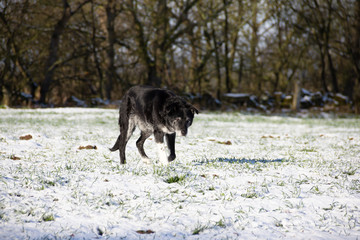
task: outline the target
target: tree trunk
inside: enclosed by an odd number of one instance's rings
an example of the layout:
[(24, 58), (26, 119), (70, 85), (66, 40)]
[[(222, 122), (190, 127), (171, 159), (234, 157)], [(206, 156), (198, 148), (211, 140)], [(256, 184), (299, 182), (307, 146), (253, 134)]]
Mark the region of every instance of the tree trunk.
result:
[(92, 0), (85, 0), (84, 2), (80, 3), (78, 7), (72, 12), (69, 4), (67, 0), (63, 0), (63, 11), (61, 19), (56, 24), (51, 37), (49, 48), (49, 54), (45, 64), (45, 75), (44, 80), (41, 84), (40, 95), (40, 103), (46, 104), (47, 100), (47, 96), (51, 85), (53, 81), (54, 72), (57, 66), (59, 46), (60, 42), (60, 38), (64, 31), (67, 24), (71, 17), (87, 3)]
[(275, 80), (273, 88), (273, 92), (276, 92), (278, 88), (280, 79), (280, 74), (279, 70), (276, 69), (274, 73), (275, 77)]
[(129, 1), (129, 5), (130, 7), (129, 9), (134, 21), (134, 27), (136, 31), (135, 38), (138, 45), (137, 48), (139, 52), (140, 59), (141, 59), (146, 68), (147, 76), (146, 84), (152, 86), (159, 86), (158, 82), (159, 82), (157, 75), (156, 62), (149, 55), (149, 50), (148, 43), (146, 39), (143, 25), (140, 21), (137, 15), (137, 7), (134, 3), (134, 1)]
[(260, 80), (256, 78), (258, 78), (257, 63), (256, 54), (256, 50), (258, 43), (258, 30), (257, 15), (258, 11), (257, 6), (257, 0), (252, 0), (251, 2), (252, 14), (251, 12), (252, 16), (251, 24), (252, 34), (250, 44), (250, 65), (251, 63), (250, 70), (250, 77), (252, 86), (257, 86), (256, 82), (259, 81), (258, 84), (258, 89), (260, 86)]
[(217, 98), (220, 99), (221, 99), (221, 89), (222, 87), (221, 78), (220, 61), (218, 49), (217, 37), (216, 36), (214, 27), (212, 25), (212, 33), (213, 43), (215, 51), (215, 61), (216, 65), (217, 81)]
[(330, 71), (332, 81), (333, 91), (333, 92), (338, 93), (339, 91), (338, 83), (336, 73), (335, 67), (334, 67), (331, 55), (329, 50), (327, 50), (327, 55)]
[(57, 23), (52, 34), (50, 42), (49, 51), (49, 55), (45, 64), (45, 76), (44, 80), (41, 84), (40, 95), (40, 103), (45, 104), (47, 100), (47, 96), (51, 85), (53, 81), (53, 77), (56, 66), (56, 62), (58, 59), (58, 54), (60, 38), (65, 28), (65, 27), (71, 16), (71, 10), (67, 0), (63, 0), (63, 11), (61, 19)]
[(161, 83), (161, 79), (158, 77), (157, 73), (157, 69), (155, 65), (150, 63), (148, 66), (148, 77), (147, 84), (151, 86), (155, 86), (160, 87)]
[(225, 79), (226, 89), (229, 94), (231, 91), (231, 83), (229, 65), (229, 43), (228, 38), (229, 32), (228, 19), (228, 15), (227, 8), (228, 2), (227, 0), (223, 0), (224, 10), (225, 19), (224, 20), (224, 44), (225, 50), (224, 57), (225, 75)]
[(238, 70), (238, 84), (237, 89), (240, 93), (241, 91), (241, 84), (243, 76), (243, 70), (244, 62), (244, 58), (243, 54), (240, 53), (239, 69)]
[(91, 7), (92, 21), (92, 40), (91, 38), (92, 44), (92, 51), (94, 59), (96, 69), (99, 80), (99, 87), (98, 91), (100, 94), (100, 98), (104, 99), (103, 92), (103, 72), (101, 67), (100, 62), (98, 55), (98, 50), (97, 52), (98, 45), (96, 41), (96, 34), (95, 17), (94, 4), (93, 2)]
[(116, 71), (114, 63), (115, 61), (115, 53), (114, 46), (116, 38), (115, 31), (114, 23), (115, 23), (116, 12), (115, 5), (116, 1), (114, 0), (108, 0), (106, 8), (106, 12), (107, 20), (106, 24), (107, 34), (107, 42), (108, 44), (106, 52), (107, 54), (107, 67), (106, 74), (105, 95), (107, 100), (111, 100), (111, 92), (113, 88), (113, 84), (116, 78)]
[(191, 57), (190, 76), (191, 80), (193, 84), (192, 89), (196, 89), (196, 85), (198, 85), (198, 91), (201, 95), (201, 81), (199, 78), (197, 68), (198, 70), (198, 53), (196, 47), (197, 39), (194, 35), (198, 33), (192, 32), (194, 33), (189, 36), (190, 40), (191, 48)]
[(353, 42), (354, 42), (353, 50), (354, 52), (353, 57), (354, 67), (357, 74), (357, 79), (360, 86), (360, 1), (356, 1), (356, 7), (355, 5), (356, 10), (355, 17), (355, 27), (354, 32), (355, 30), (354, 38)]
[(327, 86), (325, 72), (325, 57), (323, 52), (322, 47), (323, 46), (319, 45), (320, 56), (321, 68), (321, 82), (324, 92), (329, 92)]
[(360, 1), (356, 1), (355, 12), (355, 27), (354, 32), (355, 30), (354, 38), (353, 43), (354, 41), (354, 51), (353, 58), (354, 66), (357, 77), (357, 82), (354, 78), (355, 84), (353, 91), (353, 97), (355, 112), (356, 114), (360, 114)]
[(300, 107), (300, 85), (299, 81), (295, 81), (294, 84), (294, 89), (292, 103), (291, 110), (294, 111), (298, 111)]
[(167, 71), (166, 52), (167, 50), (165, 46), (168, 40), (167, 32), (168, 28), (168, 17), (167, 0), (158, 0), (158, 16), (155, 23), (157, 31), (156, 32), (156, 40), (154, 45), (155, 61), (156, 72), (157, 76), (152, 79), (152, 85), (157, 87), (161, 86), (163, 80), (167, 78), (165, 76)]
[(336, 70), (333, 64), (332, 58), (330, 52), (329, 46), (331, 30), (332, 14), (333, 9), (332, 2), (333, 1), (328, 1), (327, 4), (328, 12), (327, 16), (327, 20), (325, 36), (325, 53), (327, 56), (329, 67), (332, 83), (333, 88), (333, 92), (338, 93), (339, 91), (338, 83), (336, 74)]

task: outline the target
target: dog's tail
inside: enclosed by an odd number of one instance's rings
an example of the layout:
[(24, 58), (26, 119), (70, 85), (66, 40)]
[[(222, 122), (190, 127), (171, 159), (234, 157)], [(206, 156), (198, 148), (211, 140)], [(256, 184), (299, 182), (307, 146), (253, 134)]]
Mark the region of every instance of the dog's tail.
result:
[[(121, 130), (123, 130), (127, 129), (127, 126), (124, 125), (128, 124), (128, 113), (130, 110), (129, 108), (130, 104), (130, 100), (129, 95), (127, 92), (124, 96), (120, 105), (119, 112), (119, 119), (118, 123)], [(115, 151), (119, 150), (120, 139), (121, 137), (121, 132), (112, 148), (109, 148), (109, 150), (114, 152)]]
[(116, 142), (112, 148), (109, 148), (109, 150), (113, 152), (119, 150), (120, 135), (119, 135), (116, 141)]

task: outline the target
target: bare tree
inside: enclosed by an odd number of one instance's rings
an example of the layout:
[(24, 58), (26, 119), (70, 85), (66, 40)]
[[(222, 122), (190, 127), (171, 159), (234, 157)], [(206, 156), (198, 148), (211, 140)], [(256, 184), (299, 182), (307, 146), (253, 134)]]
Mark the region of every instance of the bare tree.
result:
[(64, 31), (67, 24), (72, 16), (78, 12), (83, 6), (92, 0), (85, 0), (79, 4), (73, 11), (70, 5), (67, 0), (63, 0), (63, 9), (61, 18), (56, 24), (53, 30), (49, 46), (49, 52), (48, 57), (45, 64), (45, 78), (41, 84), (40, 97), (40, 103), (45, 104), (47, 103), (47, 96), (51, 85), (53, 81), (54, 73), (57, 66), (59, 48), (61, 35), (62, 35)]
[[(188, 15), (198, 0), (188, 0), (180, 2), (174, 1), (172, 3), (177, 12), (171, 10), (167, 7), (168, 3), (166, 0), (153, 0), (145, 4), (138, 1), (128, 1), (127, 8), (133, 21), (135, 27), (134, 30), (135, 31), (134, 38), (137, 44), (138, 53), (140, 58), (145, 65), (147, 70), (147, 84), (155, 86), (160, 86), (166, 72), (166, 54), (178, 39), (191, 29), (191, 24), (188, 24)], [(142, 9), (149, 9), (155, 14), (143, 14), (139, 8), (140, 4)], [(152, 34), (153, 31), (156, 34)]]
[(16, 1), (4, 0), (0, 6), (0, 99), (10, 95), (9, 104), (25, 104), (24, 98), (34, 97), (42, 103), (64, 104), (72, 95), (89, 100), (95, 97), (110, 99), (120, 98), (125, 90), (131, 85), (144, 83), (156, 86), (167, 86), (178, 90), (212, 94), (221, 98), (222, 92), (241, 91), (259, 94), (265, 91), (276, 91), (293, 92), (296, 81), (300, 81), (300, 85), (315, 91), (321, 90), (346, 93), (354, 102), (358, 100), (356, 87), (360, 84), (360, 5), (358, 0), (303, 0), (299, 1), (279, 0), (266, 1), (220, 0), (76, 0), (36, 1), (22, 0)]
[(107, 62), (106, 73), (106, 86), (105, 84), (106, 95), (105, 95), (107, 100), (111, 100), (111, 90), (112, 92), (114, 82), (116, 78), (115, 59), (115, 43), (116, 39), (115, 28), (115, 18), (117, 13), (116, 6), (116, 1), (114, 0), (108, 0), (107, 2), (106, 9), (106, 13), (107, 19), (106, 23), (107, 35), (107, 42), (108, 44), (106, 52), (107, 54), (107, 59), (106, 64)]
[(326, 62), (328, 62), (334, 92), (339, 92), (338, 81), (337, 82), (336, 70), (333, 63), (331, 54), (330, 49), (331, 32), (331, 28), (333, 20), (333, 1), (331, 0), (322, 1), (314, 0), (303, 0), (295, 5), (290, 2), (288, 6), (292, 6), (292, 8), (306, 24), (305, 26), (298, 25), (296, 26), (302, 30), (300, 31), (307, 33), (311, 40), (315, 43), (318, 48), (318, 52), (320, 57), (320, 61), (321, 71), (320, 77), (323, 89), (325, 92), (329, 92), (328, 86), (326, 80)]

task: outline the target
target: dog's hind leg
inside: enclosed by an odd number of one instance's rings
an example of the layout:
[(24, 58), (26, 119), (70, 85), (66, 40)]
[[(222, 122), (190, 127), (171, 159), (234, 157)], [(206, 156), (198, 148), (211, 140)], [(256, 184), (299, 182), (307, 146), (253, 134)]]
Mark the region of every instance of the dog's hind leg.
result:
[(176, 157), (175, 150), (175, 143), (176, 133), (172, 133), (174, 134), (166, 134), (166, 139), (167, 145), (170, 151), (170, 156), (169, 154), (168, 160), (169, 162), (173, 161)]
[(125, 153), (126, 145), (133, 132), (135, 129), (135, 122), (133, 117), (131, 114), (131, 100), (128, 94), (124, 96), (119, 109), (119, 120), (120, 134), (117, 139), (115, 145), (109, 150), (114, 151), (119, 150), (120, 160), (121, 164), (125, 164), (126, 162), (126, 158)]
[(150, 132), (145, 131), (141, 131), (141, 134), (139, 138), (136, 143), (136, 145), (143, 161), (144, 163), (149, 164), (151, 163), (150, 160), (146, 154), (144, 150), (144, 143), (147, 138), (151, 136), (152, 133)]
[(120, 125), (121, 130), (122, 130), (119, 137), (119, 148), (120, 154), (119, 152), (121, 164), (125, 164), (126, 162), (126, 158), (125, 153), (126, 145), (131, 136), (135, 129), (135, 123), (133, 118), (129, 118), (127, 124), (126, 126), (126, 124), (122, 126)]

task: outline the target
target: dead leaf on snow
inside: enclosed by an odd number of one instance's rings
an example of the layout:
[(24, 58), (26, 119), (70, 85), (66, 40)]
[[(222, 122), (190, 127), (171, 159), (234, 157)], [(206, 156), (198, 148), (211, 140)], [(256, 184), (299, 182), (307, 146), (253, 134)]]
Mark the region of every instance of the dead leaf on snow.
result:
[(260, 138), (280, 138), (280, 136), (275, 137), (275, 136), (270, 135), (268, 136), (263, 136)]
[(88, 145), (86, 146), (81, 146), (78, 148), (79, 150), (90, 149), (95, 149), (96, 151), (97, 147), (94, 145)]
[(28, 134), (29, 135), (20, 136), (20, 140), (28, 140), (32, 139), (32, 135)]
[(232, 142), (230, 141), (218, 141), (219, 144), (230, 145), (232, 145)]
[(139, 234), (150, 234), (155, 233), (155, 232), (149, 229), (150, 230), (141, 230), (135, 231)]
[(20, 158), (14, 155), (11, 155), (10, 158), (11, 159), (15, 161), (18, 160), (20, 160)]

